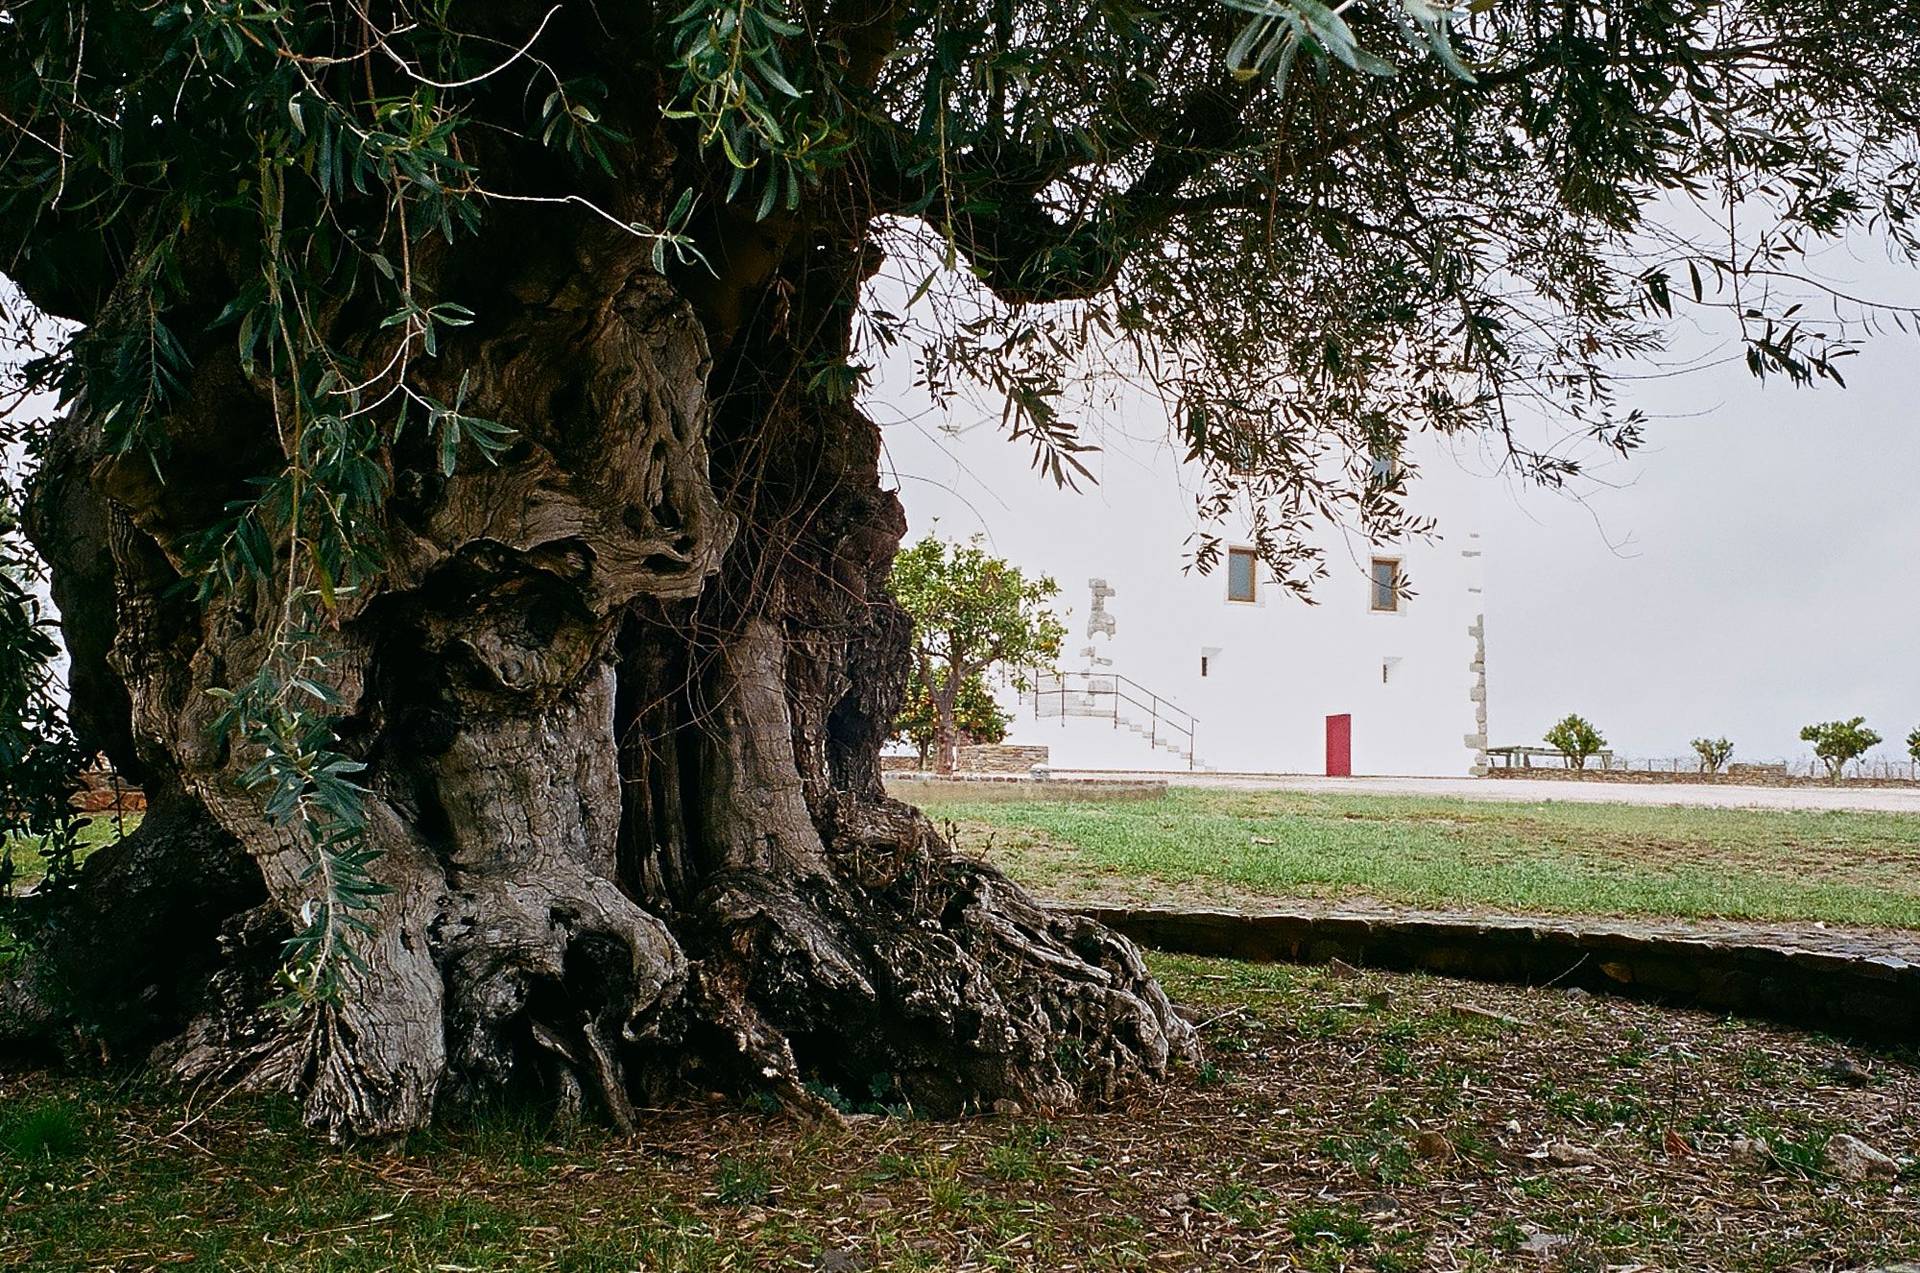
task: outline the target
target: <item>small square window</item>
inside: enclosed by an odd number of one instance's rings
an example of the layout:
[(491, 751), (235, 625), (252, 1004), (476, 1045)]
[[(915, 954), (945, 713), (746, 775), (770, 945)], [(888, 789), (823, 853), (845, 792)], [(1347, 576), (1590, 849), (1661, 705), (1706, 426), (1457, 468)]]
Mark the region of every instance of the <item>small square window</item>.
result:
[(1374, 558), (1371, 563), (1370, 579), (1371, 609), (1376, 612), (1398, 612), (1401, 608), (1400, 585), (1400, 564), (1396, 559)]
[(1252, 549), (1234, 548), (1228, 552), (1228, 599), (1237, 602), (1254, 602), (1256, 598), (1257, 555)]

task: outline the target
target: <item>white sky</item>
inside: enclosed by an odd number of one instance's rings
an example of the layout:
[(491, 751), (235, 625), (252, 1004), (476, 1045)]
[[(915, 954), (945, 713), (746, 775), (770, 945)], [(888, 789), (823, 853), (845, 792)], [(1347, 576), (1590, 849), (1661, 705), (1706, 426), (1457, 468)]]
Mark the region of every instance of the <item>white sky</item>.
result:
[[(1761, 384), (1747, 373), (1735, 343), (1683, 331), (1675, 351), (1732, 358), (1727, 365), (1622, 384), (1620, 408), (1640, 407), (1651, 417), (1646, 444), (1631, 460), (1600, 464), (1577, 496), (1486, 477), (1478, 515), (1485, 542), (1490, 727), (1495, 745), (1534, 742), (1549, 723), (1574, 710), (1594, 721), (1617, 750), (1636, 757), (1688, 755), (1692, 737), (1726, 735), (1739, 758), (1765, 760), (1810, 754), (1797, 733), (1808, 722), (1862, 714), (1888, 741), (1872, 758), (1905, 759), (1904, 737), (1920, 718), (1920, 459), (1920, 341), (1891, 326), (1842, 363), (1848, 388), (1795, 389), (1780, 378)], [(1009, 480), (1005, 441), (988, 411), (954, 413), (953, 422), (973, 426), (955, 438), (939, 432), (910, 387), (911, 370), (903, 354), (883, 365), (870, 409), (882, 425), (915, 537), (937, 518), (943, 535), (986, 530), (996, 550), (1030, 569), (1048, 570), (1048, 541), (1082, 533), (1086, 520), (1129, 518), (1099, 496), (1058, 492), (1036, 475)], [(1823, 258), (1823, 273), (1889, 299), (1920, 302), (1920, 278), (1855, 249)], [(1157, 420), (1125, 418), (1121, 443), (1098, 461), (1165, 463)]]

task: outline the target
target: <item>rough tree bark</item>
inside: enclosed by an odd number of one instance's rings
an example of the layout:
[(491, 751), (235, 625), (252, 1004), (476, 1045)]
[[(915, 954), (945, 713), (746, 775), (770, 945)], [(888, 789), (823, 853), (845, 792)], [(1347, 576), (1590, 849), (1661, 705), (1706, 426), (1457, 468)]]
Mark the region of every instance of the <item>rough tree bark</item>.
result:
[[(949, 1112), (1003, 1098), (1050, 1107), (1110, 1094), (1192, 1055), (1195, 1040), (1126, 941), (1090, 922), (1046, 913), (993, 869), (957, 857), (920, 814), (883, 793), (877, 754), (907, 679), (907, 623), (883, 584), (905, 520), (878, 477), (879, 431), (855, 407), (798, 391), (799, 369), (823, 352), (845, 355), (864, 227), (800, 228), (732, 273), (731, 291), (650, 271), (644, 243), (494, 213), (477, 244), (415, 264), (482, 315), (425, 374), (520, 434), (497, 467), (469, 461), (444, 480), (426, 453), (397, 448), (383, 574), (344, 603), (326, 641), (346, 745), (365, 762), (382, 897), (339, 1002), (289, 1024), (269, 1009), (277, 947), (312, 888), (309, 846), (269, 825), (236, 780), (250, 756), (213, 738), (214, 690), (258, 666), (280, 595), (261, 587), (194, 604), (178, 589), (182, 541), (275, 458), (267, 388), (243, 375), (224, 336), (201, 341), (160, 482), (144, 458), (109, 455), (83, 401), (67, 420), (30, 510), (75, 649), (77, 720), (159, 793), (154, 817), (134, 840), (96, 855), (67, 914), (0, 997), (0, 1034), (43, 1036), (87, 1025), (110, 1047), (146, 1046), (175, 1075), (294, 1091), (315, 1125), (361, 1135), (414, 1128), (441, 1106), (505, 1088), (535, 1089), (626, 1124), (636, 1095), (687, 1079), (818, 1107), (835, 1092)], [(97, 940), (109, 915), (133, 940)], [(100, 1004), (136, 1005), (101, 1027)]]

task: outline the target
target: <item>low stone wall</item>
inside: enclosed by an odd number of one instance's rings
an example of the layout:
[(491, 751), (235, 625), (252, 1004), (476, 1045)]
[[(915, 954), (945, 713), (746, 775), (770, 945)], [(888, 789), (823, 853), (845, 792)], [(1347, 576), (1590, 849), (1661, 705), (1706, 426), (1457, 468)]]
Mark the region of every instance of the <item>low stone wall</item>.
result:
[(1049, 763), (1050, 748), (1044, 745), (977, 744), (957, 746), (955, 771), (964, 774), (1027, 774), (1037, 766), (1044, 767)]
[(1792, 777), (1784, 763), (1761, 763), (1732, 762), (1725, 767), (1725, 776), (1729, 781), (1743, 783), (1764, 783), (1785, 782)]
[(1326, 963), (1338, 959), (1355, 966), (1619, 994), (1675, 1006), (1734, 1013), (1871, 1041), (1910, 1045), (1920, 1040), (1920, 947), (1839, 933), (1755, 929), (1745, 933), (1689, 930), (1680, 925), (1421, 913), (1357, 915), (1304, 911), (1251, 914), (1059, 905), (1093, 917), (1143, 945), (1172, 952), (1264, 962)]
[[(1036, 767), (1045, 767), (1049, 762), (1049, 749), (1046, 745), (964, 744), (956, 748), (955, 774), (1010, 775), (1025, 777)], [(881, 771), (885, 774), (923, 773), (918, 757), (910, 754), (893, 754), (881, 756)]]
[(966, 775), (944, 776), (925, 773), (889, 774), (885, 783), (888, 794), (910, 804), (954, 802), (1047, 802), (1149, 800), (1164, 798), (1168, 790), (1168, 783), (1158, 779), (1038, 779), (1022, 775)]
[[(1494, 766), (1481, 776), (1494, 779), (1532, 779), (1595, 783), (1731, 785), (1736, 786), (1831, 788), (1835, 785), (1824, 778), (1788, 774), (1779, 765), (1736, 765), (1721, 774), (1623, 769), (1572, 769), (1555, 766), (1518, 767)], [(1913, 788), (1920, 785), (1916, 780), (1900, 778), (1863, 778), (1847, 777), (1838, 785), (1842, 788)]]
[(70, 805), (78, 811), (92, 813), (131, 813), (145, 811), (146, 803), (143, 791), (106, 770), (89, 770), (81, 774), (82, 787), (70, 798)]

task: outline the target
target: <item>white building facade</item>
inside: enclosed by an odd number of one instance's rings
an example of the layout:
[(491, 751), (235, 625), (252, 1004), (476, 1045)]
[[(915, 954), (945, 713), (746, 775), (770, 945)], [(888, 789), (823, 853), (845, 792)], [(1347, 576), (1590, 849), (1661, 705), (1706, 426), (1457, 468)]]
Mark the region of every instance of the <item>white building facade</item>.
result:
[(1484, 484), (1443, 439), (1413, 439), (1409, 507), (1437, 522), (1432, 538), (1376, 548), (1333, 529), (1322, 540), (1329, 576), (1314, 587), (1311, 605), (1280, 586), (1227, 526), (1222, 561), (1206, 575), (1188, 568), (1197, 476), (1160, 440), (1107, 436), (1095, 460), (1097, 484), (1082, 492), (1061, 491), (1030, 474), (1022, 450), (982, 427), (959, 432), (889, 430), (888, 443), (915, 536), (931, 531), (955, 540), (982, 533), (990, 550), (1056, 582), (1069, 633), (1058, 676), (1041, 677), (1036, 695), (1001, 694), (1012, 717), (1009, 743), (1045, 744), (1054, 769), (1188, 770), (1293, 774), (1466, 775), (1485, 766), (1486, 728), (1483, 579), (1475, 500)]

